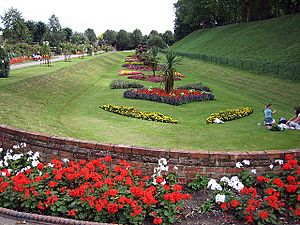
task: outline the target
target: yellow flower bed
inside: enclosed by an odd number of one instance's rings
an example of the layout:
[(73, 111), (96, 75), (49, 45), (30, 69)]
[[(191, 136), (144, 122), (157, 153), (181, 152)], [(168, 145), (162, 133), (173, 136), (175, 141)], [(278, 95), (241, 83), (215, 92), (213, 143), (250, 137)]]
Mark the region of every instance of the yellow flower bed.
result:
[(119, 106), (115, 105), (107, 104), (109, 105), (104, 105), (100, 106), (101, 109), (111, 112), (126, 116), (140, 119), (152, 121), (168, 123), (178, 123), (178, 121), (168, 116), (163, 115), (162, 113), (156, 112), (150, 112), (142, 111), (136, 108), (132, 107)]
[(235, 109), (230, 109), (223, 111), (221, 111), (217, 113), (213, 113), (206, 119), (206, 123), (209, 124), (214, 123), (215, 119), (217, 118), (223, 121), (228, 121), (237, 119), (245, 117), (253, 113), (253, 109), (249, 107), (243, 107)]

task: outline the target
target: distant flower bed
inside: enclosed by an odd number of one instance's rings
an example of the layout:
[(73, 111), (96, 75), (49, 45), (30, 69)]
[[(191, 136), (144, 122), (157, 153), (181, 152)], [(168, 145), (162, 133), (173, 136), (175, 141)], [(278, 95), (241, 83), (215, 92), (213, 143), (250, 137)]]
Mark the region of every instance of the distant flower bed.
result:
[(253, 113), (253, 109), (249, 107), (243, 107), (245, 108), (230, 109), (223, 111), (221, 111), (217, 113), (213, 113), (206, 119), (206, 123), (208, 124), (215, 123), (213, 122), (217, 119), (224, 121), (228, 121), (237, 119), (245, 117)]
[(115, 80), (110, 83), (110, 88), (113, 89), (120, 89), (137, 88), (143, 88), (144, 86), (145, 85), (134, 82), (131, 82), (123, 80)]
[[(133, 70), (146, 71), (152, 71), (152, 68), (145, 65), (140, 65), (126, 64), (126, 63), (121, 66), (128, 68), (127, 69)], [(164, 70), (163, 69), (163, 68), (160, 64), (156, 69), (156, 71)]]
[(154, 101), (174, 105), (179, 105), (195, 101), (214, 100), (215, 98), (213, 94), (208, 92), (203, 92), (192, 90), (175, 89), (172, 93), (168, 94), (163, 89), (157, 88), (152, 88), (154, 89), (148, 88), (150, 89), (144, 89), (126, 90), (124, 93), (124, 97), (134, 99), (140, 99)]
[(103, 105), (99, 107), (103, 109), (103, 110), (115, 113), (126, 116), (140, 119), (152, 121), (168, 123), (178, 123), (178, 121), (168, 116), (163, 115), (162, 113), (156, 112), (148, 112), (142, 111), (138, 109), (133, 107), (129, 107), (112, 105)]
[[(149, 76), (151, 77), (147, 76), (138, 75), (135, 75), (131, 76), (126, 77), (129, 79), (142, 80), (155, 83), (159, 83), (163, 81), (164, 77), (162, 76)], [(176, 77), (175, 79), (176, 81), (180, 81), (183, 80), (179, 77)]]
[[(131, 164), (124, 160), (113, 160), (111, 156), (95, 159), (90, 161), (82, 160), (76, 162), (66, 159), (60, 160), (54, 159), (49, 163), (43, 162), (39, 157), (39, 152), (28, 151), (24, 146), (17, 150), (24, 153), (16, 153), (12, 150), (4, 150), (0, 147), (0, 207), (31, 213), (105, 223), (132, 224), (144, 224), (146, 219), (152, 219), (154, 224), (169, 224), (177, 222), (184, 199), (190, 199), (191, 195), (182, 193), (182, 186), (178, 183), (175, 173), (169, 170), (166, 159), (160, 159), (154, 173), (151, 177), (144, 175), (140, 168), (133, 168)], [(13, 146), (17, 149), (21, 146)]]
[(24, 56), (22, 57), (15, 57), (10, 59), (10, 63), (11, 65), (25, 62), (26, 61), (31, 61), (35, 60), (31, 57)]
[(119, 76), (133, 75), (144, 74), (142, 72), (129, 70), (119, 70), (118, 73)]

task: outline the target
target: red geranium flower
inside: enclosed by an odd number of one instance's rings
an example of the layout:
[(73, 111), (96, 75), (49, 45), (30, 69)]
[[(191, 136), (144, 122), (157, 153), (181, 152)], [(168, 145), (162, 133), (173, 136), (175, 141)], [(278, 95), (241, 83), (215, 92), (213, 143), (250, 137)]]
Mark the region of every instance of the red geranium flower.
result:
[(163, 221), (161, 217), (156, 217), (153, 221), (154, 224), (161, 224)]
[(265, 220), (269, 217), (269, 213), (268, 210), (262, 210), (258, 212), (259, 216), (263, 219), (261, 220)]
[(107, 205), (107, 209), (110, 214), (114, 214), (114, 213), (118, 212), (118, 205), (115, 203), (110, 203)]
[(284, 187), (284, 183), (280, 178), (276, 178), (273, 180), (273, 184), (277, 185), (279, 188), (283, 188)]
[(75, 217), (76, 213), (77, 212), (73, 209), (69, 211), (68, 214), (70, 216)]
[(235, 199), (232, 199), (234, 200), (230, 200), (232, 201), (230, 202), (232, 207), (235, 208), (239, 206), (240, 205), (240, 201), (239, 201)]
[(297, 190), (298, 189), (298, 185), (286, 185), (285, 187), (287, 191), (287, 192), (291, 193), (295, 193)]

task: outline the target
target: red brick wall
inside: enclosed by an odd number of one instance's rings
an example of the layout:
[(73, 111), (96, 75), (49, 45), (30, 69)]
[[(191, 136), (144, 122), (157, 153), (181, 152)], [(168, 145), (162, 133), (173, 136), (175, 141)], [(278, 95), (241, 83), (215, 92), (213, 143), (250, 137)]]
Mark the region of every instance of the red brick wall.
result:
[(171, 168), (175, 166), (179, 168), (178, 173), (181, 180), (186, 181), (194, 178), (197, 173), (211, 177), (219, 177), (225, 174), (235, 174), (241, 170), (235, 167), (236, 162), (248, 159), (251, 163), (250, 169), (256, 168), (259, 174), (263, 171), (270, 170), (269, 165), (273, 163), (275, 159), (283, 159), (285, 154), (289, 153), (294, 155), (300, 160), (300, 149), (296, 149), (281, 151), (274, 150), (270, 151), (240, 152), (221, 152), (202, 150), (189, 151), (185, 150), (169, 150), (122, 145), (106, 144), (69, 138), (58, 137), (40, 133), (31, 132), (27, 132), (4, 125), (0, 125), (0, 147), (7, 148), (12, 148), (13, 145), (25, 142), (30, 150), (35, 151), (39, 151), (42, 158), (49, 161), (54, 158), (67, 158), (71, 160), (85, 159), (88, 160), (110, 155), (115, 159), (124, 159), (130, 162), (135, 166), (142, 168), (145, 172), (151, 175), (155, 166), (157, 166), (157, 160), (163, 157), (167, 159), (168, 163)]

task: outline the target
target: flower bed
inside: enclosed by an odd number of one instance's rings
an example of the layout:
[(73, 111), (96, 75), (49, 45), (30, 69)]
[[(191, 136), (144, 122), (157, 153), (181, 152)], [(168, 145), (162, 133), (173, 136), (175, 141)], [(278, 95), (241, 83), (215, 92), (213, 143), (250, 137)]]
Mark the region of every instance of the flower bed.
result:
[[(162, 76), (150, 76), (152, 77), (147, 76), (133, 75), (134, 76), (129, 76), (126, 78), (131, 79), (142, 80), (155, 83), (159, 83), (163, 81), (164, 79), (164, 77)], [(176, 77), (175, 79), (176, 81), (180, 81), (183, 80), (179, 77)]]
[(168, 123), (178, 123), (178, 121), (168, 116), (163, 115), (162, 113), (156, 112), (148, 112), (142, 111), (136, 108), (132, 107), (128, 107), (111, 105), (103, 105), (99, 107), (103, 109), (103, 110), (115, 113), (126, 116), (140, 119), (152, 121)]
[(144, 73), (138, 71), (126, 70), (119, 70), (118, 73), (119, 76), (134, 75), (142, 74), (141, 75)]
[(152, 88), (154, 89), (148, 88), (150, 89), (142, 89), (126, 90), (124, 93), (124, 97), (134, 99), (140, 99), (154, 101), (174, 105), (179, 105), (195, 101), (212, 100), (216, 99), (212, 93), (196, 91), (194, 90), (189, 90), (177, 89), (173, 91), (173, 92), (169, 94), (164, 91), (163, 89), (157, 88)]
[(213, 113), (206, 119), (206, 123), (208, 124), (215, 123), (213, 122), (217, 119), (224, 121), (228, 121), (237, 119), (245, 117), (253, 113), (253, 109), (249, 107), (243, 107), (245, 108), (230, 109), (223, 111), (221, 111), (217, 113)]
[(110, 88), (113, 89), (120, 89), (137, 88), (143, 88), (144, 86), (145, 85), (134, 82), (130, 82), (123, 80), (113, 80), (110, 84)]
[[(132, 168), (131, 164), (123, 160), (115, 161), (109, 156), (89, 161), (82, 160), (78, 162), (70, 161), (66, 159), (62, 160), (53, 160), (48, 164), (40, 161), (38, 152), (34, 153), (30, 151), (26, 152), (23, 144), (24, 153), (16, 154), (10, 149), (5, 152), (1, 149), (1, 156), (0, 167), (1, 171), (0, 182), (0, 206), (3, 207), (26, 212), (84, 220), (108, 223), (135, 224), (143, 224), (146, 218), (152, 218), (154, 224), (170, 224), (176, 222), (179, 216), (182, 200), (192, 198), (189, 194), (182, 194), (182, 186), (177, 183), (175, 173), (170, 172), (165, 159), (160, 159), (158, 164), (152, 177), (144, 176), (141, 170)], [(20, 148), (18, 145), (13, 147)], [(18, 148), (18, 152), (22, 151)]]
[[(233, 213), (238, 218), (244, 220), (251, 224), (257, 224), (261, 225), (266, 224), (299, 224), (300, 220), (300, 168), (297, 160), (291, 155), (287, 154), (284, 160), (278, 159), (270, 165), (270, 168), (277, 170), (277, 175), (273, 174), (255, 176), (256, 170), (252, 170), (252, 175), (246, 170), (240, 173), (239, 176), (235, 176), (230, 178), (226, 177), (221, 178), (219, 183), (213, 179), (209, 181), (208, 188), (215, 190), (215, 196), (213, 200), (219, 207), (225, 211)], [(250, 161), (244, 159), (243, 163), (237, 163), (238, 168), (247, 165), (248, 167), (250, 165)]]
[(31, 57), (24, 56), (20, 57), (15, 57), (10, 59), (10, 63), (11, 65), (25, 62), (26, 61), (31, 61), (35, 60)]

